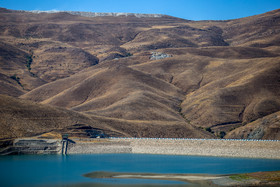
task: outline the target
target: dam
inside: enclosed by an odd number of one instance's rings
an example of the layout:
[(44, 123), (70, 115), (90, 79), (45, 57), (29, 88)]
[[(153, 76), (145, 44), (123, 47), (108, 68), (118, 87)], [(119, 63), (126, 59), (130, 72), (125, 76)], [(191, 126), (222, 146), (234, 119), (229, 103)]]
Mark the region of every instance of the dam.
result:
[[(92, 154), (115, 153), (151, 154), (181, 155), (204, 156), (234, 157), (255, 158), (280, 159), (280, 141), (276, 140), (242, 140), (220, 139), (192, 139), (144, 138), (73, 138), (69, 138), (69, 142), (67, 144), (60, 139), (41, 139), (23, 138), (14, 140), (13, 145), (6, 149), (6, 153), (13, 154), (59, 154), (63, 153), (72, 154)], [(67, 152), (63, 147), (64, 142), (67, 147)], [(2, 154), (5, 153), (2, 149)]]

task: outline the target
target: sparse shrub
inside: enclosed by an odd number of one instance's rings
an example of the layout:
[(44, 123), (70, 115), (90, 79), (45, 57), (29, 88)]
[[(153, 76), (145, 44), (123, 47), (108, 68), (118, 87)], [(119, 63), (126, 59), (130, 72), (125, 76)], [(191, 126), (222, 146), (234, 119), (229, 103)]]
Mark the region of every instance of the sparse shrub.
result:
[(16, 81), (19, 85), (23, 87), (21, 83), (20, 82), (20, 78), (16, 76), (18, 75), (15, 74), (11, 76), (10, 77), (10, 78)]
[(33, 77), (37, 77), (37, 75), (32, 72), (30, 72), (30, 75)]
[(133, 56), (131, 53), (127, 53), (126, 56), (127, 57)]
[(212, 129), (209, 127), (205, 128), (206, 131), (213, 133)]
[(26, 66), (29, 72), (31, 69), (31, 65), (33, 61), (32, 56), (31, 54), (29, 57), (28, 55), (28, 59), (26, 63)]
[(9, 77), (15, 80), (18, 81), (21, 79), (15, 75), (17, 74), (11, 76)]
[(223, 139), (226, 134), (226, 132), (222, 131), (219, 132), (219, 136), (221, 139), (222, 137)]

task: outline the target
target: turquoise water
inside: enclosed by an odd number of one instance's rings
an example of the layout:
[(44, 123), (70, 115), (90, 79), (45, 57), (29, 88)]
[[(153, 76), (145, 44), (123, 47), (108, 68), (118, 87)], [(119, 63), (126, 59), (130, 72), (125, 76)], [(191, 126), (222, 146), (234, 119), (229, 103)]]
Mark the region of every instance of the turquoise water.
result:
[(140, 184), (144, 183), (163, 184), (179, 184), (183, 182), (153, 180), (127, 179), (92, 179), (84, 177), (81, 175), (95, 171), (118, 172), (162, 173), (179, 174), (179, 173), (194, 174), (225, 174), (244, 173), (262, 171), (271, 171), (280, 170), (280, 160), (262, 159), (231, 158), (215, 157), (187, 156), (161, 155), (137, 154), (82, 154), (80, 155), (69, 155), (65, 156), (59, 155), (27, 155), (5, 156), (0, 157), (0, 186), (50, 186), (54, 185), (63, 186), (73, 184), (78, 184), (85, 183), (94, 185), (98, 183), (105, 184)]

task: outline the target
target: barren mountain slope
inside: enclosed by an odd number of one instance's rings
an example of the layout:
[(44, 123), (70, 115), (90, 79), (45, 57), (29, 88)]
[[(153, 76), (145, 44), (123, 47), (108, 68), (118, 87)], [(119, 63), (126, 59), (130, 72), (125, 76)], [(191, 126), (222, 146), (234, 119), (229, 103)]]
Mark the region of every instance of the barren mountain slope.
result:
[(30, 55), (26, 52), (20, 49), (19, 48), (3, 42), (0, 42), (0, 66), (1, 64), (0, 73), (1, 77), (0, 83), (1, 93), (13, 96), (18, 96), (24, 93), (45, 83), (44, 81), (30, 73), (29, 69), (28, 69), (30, 61)]
[(187, 55), (174, 56), (171, 58), (133, 66), (133, 68), (146, 72), (170, 82), (185, 92), (185, 98), (181, 105), (184, 117), (190, 121), (193, 125), (205, 128), (211, 128), (218, 133), (221, 131), (228, 132), (233, 129), (267, 115), (280, 110), (280, 94), (279, 85), (280, 77), (279, 69), (280, 71), (279, 57), (271, 58), (234, 59), (222, 58), (209, 58), (185, 54)]
[(233, 46), (247, 46), (263, 48), (271, 47), (272, 50), (274, 46), (279, 46), (279, 37), (280, 30), (279, 26), (280, 22), (280, 9), (263, 14), (249, 17), (235, 20), (230, 20), (223, 29), (224, 30), (223, 35), (224, 39)]
[[(3, 51), (8, 51), (2, 54), (1, 81), (2, 88), (1, 93), (16, 96), (43, 104), (52, 105), (83, 113), (95, 122), (99, 122), (127, 136), (164, 137), (219, 137), (242, 138), (279, 139), (277, 133), (280, 128), (277, 118), (267, 117), (280, 110), (280, 48), (277, 39), (279, 39), (279, 9), (265, 14), (240, 19), (225, 21), (203, 21), (195, 22), (167, 16), (157, 17), (113, 16), (97, 17), (84, 17), (61, 12), (52, 14), (42, 13), (38, 14), (1, 9), (1, 15), (0, 29)], [(261, 136), (246, 136), (242, 130), (251, 128), (253, 133), (261, 127), (252, 125), (264, 120), (268, 122), (263, 124)], [(11, 77), (16, 73), (16, 77)]]
[(207, 133), (201, 132), (192, 127), (187, 127), (181, 122), (166, 124), (160, 122), (140, 121), (131, 121), (100, 117), (92, 115), (86, 115), (76, 112), (52, 106), (39, 104), (24, 100), (11, 97), (10, 96), (0, 95), (0, 113), (1, 117), (0, 122), (0, 141), (7, 139), (40, 135), (46, 136), (66, 133), (73, 137), (94, 137), (95, 133), (104, 134), (107, 136), (123, 136), (128, 137), (133, 136), (140, 137), (138, 136), (153, 137), (183, 137), (190, 136), (199, 138), (206, 137), (211, 137)]
[[(29, 70), (31, 74), (47, 82), (53, 81), (57, 79), (70, 76), (81, 70), (99, 63), (97, 57), (101, 60), (128, 56), (132, 55), (120, 46), (132, 40), (142, 31), (151, 28), (155, 25), (159, 26), (164, 25), (175, 25), (188, 22), (188, 21), (168, 16), (157, 18), (150, 17), (144, 18), (139, 18), (132, 16), (125, 17), (121, 16), (117, 17), (98, 17), (92, 18), (77, 16), (62, 12), (53, 14), (43, 13), (39, 14), (19, 11), (13, 11), (5, 9), (0, 9), (0, 16), (1, 20), (0, 25), (1, 40), (19, 50), (26, 53), (26, 60), (22, 59), (21, 62), (30, 65)], [(23, 80), (28, 75), (17, 75)], [(4, 74), (11, 76), (9, 71)], [(10, 64), (6, 60), (3, 62)]]
[[(63, 109), (46, 105), (37, 104), (32, 102), (11, 97), (10, 96), (0, 95), (0, 112), (1, 116), (0, 123), (1, 128), (0, 133), (0, 140), (10, 138), (16, 138), (20, 137), (33, 136), (45, 133), (53, 132), (62, 133), (71, 133), (71, 129), (67, 129), (70, 127), (75, 126), (79, 127), (84, 126), (89, 126), (93, 128), (98, 129), (109, 135), (125, 136), (129, 135), (123, 132), (117, 131), (103, 123), (90, 117), (76, 112)], [(87, 136), (87, 132), (81, 132), (82, 136)]]
[[(71, 81), (72, 77), (51, 84), (55, 88), (60, 89), (57, 85), (61, 84), (70, 86), (58, 93), (57, 90), (52, 91), (54, 95), (50, 95), (48, 99), (40, 101), (41, 103), (54, 105), (80, 111), (96, 114), (124, 119), (131, 119), (139, 120), (143, 119), (148, 120), (180, 120), (179, 110), (180, 100), (184, 97), (181, 91), (171, 84), (151, 76), (124, 66), (118, 66), (111, 65), (110, 68), (103, 68), (96, 73), (89, 74), (89, 76), (75, 85), (68, 84), (68, 81)], [(21, 97), (31, 99), (36, 98), (36, 95), (43, 90), (48, 91), (49, 85), (46, 85), (32, 91)], [(145, 106), (145, 110), (139, 111)]]
[(244, 126), (231, 131), (224, 137), (227, 138), (250, 139), (270, 139), (279, 140), (280, 138), (280, 133), (279, 129), (280, 123), (280, 111), (273, 113), (257, 120), (247, 124)]

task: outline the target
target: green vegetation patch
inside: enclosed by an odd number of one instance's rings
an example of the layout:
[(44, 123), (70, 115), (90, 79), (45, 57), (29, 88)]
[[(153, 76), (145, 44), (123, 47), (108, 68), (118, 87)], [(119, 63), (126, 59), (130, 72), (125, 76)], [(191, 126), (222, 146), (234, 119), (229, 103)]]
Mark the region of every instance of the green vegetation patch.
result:
[(233, 175), (229, 176), (229, 178), (236, 181), (240, 181), (252, 179), (252, 177), (251, 177), (246, 174), (235, 174), (237, 175)]

